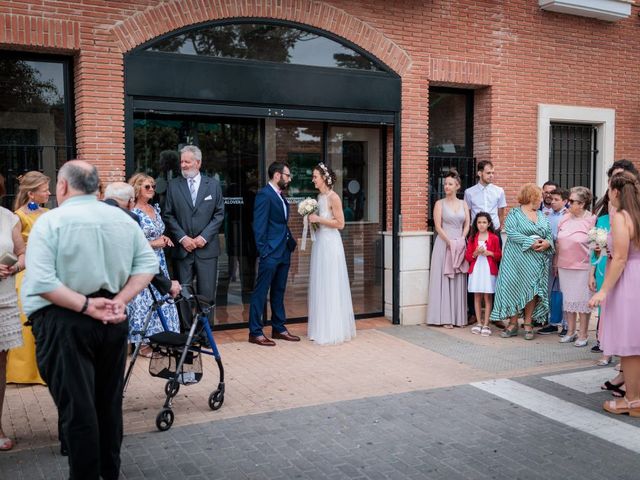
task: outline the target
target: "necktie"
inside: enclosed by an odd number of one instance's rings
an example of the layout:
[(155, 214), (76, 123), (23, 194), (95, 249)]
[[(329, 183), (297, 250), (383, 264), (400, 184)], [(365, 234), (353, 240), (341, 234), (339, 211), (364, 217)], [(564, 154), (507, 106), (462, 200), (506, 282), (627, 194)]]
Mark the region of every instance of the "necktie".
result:
[(195, 187), (195, 179), (191, 178), (188, 181), (189, 185), (189, 189), (192, 201), (193, 206), (195, 206), (196, 202), (197, 193)]

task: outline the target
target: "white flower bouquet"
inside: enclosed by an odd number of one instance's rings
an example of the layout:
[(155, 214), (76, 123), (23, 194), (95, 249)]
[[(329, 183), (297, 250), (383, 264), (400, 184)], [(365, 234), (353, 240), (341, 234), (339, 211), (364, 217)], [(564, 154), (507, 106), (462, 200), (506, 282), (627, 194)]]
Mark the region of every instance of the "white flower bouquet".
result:
[(603, 228), (598, 228), (594, 227), (589, 230), (588, 234), (588, 238), (591, 248), (595, 250), (597, 248), (601, 249), (598, 255), (599, 259), (603, 258), (603, 254), (606, 255), (606, 251), (608, 236), (608, 230)]
[(308, 197), (300, 202), (298, 206), (298, 213), (303, 216), (306, 216), (310, 214), (318, 212), (318, 204), (317, 200)]
[[(305, 251), (306, 247), (306, 242), (307, 236), (309, 229), (309, 222), (308, 217), (309, 215), (318, 211), (318, 204), (317, 200), (308, 197), (300, 202), (298, 206), (298, 213), (303, 216), (303, 230), (301, 246), (301, 250)], [(311, 240), (315, 242), (315, 231), (316, 225), (312, 223), (311, 234)]]

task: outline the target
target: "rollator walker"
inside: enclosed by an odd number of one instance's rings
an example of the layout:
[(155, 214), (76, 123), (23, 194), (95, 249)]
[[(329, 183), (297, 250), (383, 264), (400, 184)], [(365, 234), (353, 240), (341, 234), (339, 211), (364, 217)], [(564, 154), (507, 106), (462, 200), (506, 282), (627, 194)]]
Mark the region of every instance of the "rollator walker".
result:
[[(169, 431), (174, 421), (174, 414), (171, 403), (182, 385), (188, 386), (199, 382), (203, 377), (202, 362), (202, 354), (213, 356), (219, 369), (219, 382), (216, 389), (209, 395), (208, 404), (213, 411), (220, 409), (224, 401), (225, 386), (224, 379), (224, 370), (219, 351), (213, 337), (210, 320), (214, 318), (215, 306), (208, 303), (204, 297), (196, 295), (191, 285), (183, 285), (180, 296), (174, 303), (187, 302), (189, 309), (183, 308), (183, 312), (189, 311), (191, 318), (180, 318), (185, 333), (170, 332), (161, 307), (172, 300), (158, 299), (151, 286), (148, 287), (153, 301), (141, 330), (130, 333), (141, 335), (141, 339), (148, 339), (152, 350), (152, 354), (149, 365), (149, 373), (153, 376), (166, 379), (165, 390), (166, 398), (162, 408), (156, 417), (156, 427), (161, 431)], [(124, 390), (125, 392), (143, 342), (139, 341), (135, 346), (130, 363), (125, 376)], [(154, 311), (157, 312), (164, 331), (150, 336), (145, 336)]]

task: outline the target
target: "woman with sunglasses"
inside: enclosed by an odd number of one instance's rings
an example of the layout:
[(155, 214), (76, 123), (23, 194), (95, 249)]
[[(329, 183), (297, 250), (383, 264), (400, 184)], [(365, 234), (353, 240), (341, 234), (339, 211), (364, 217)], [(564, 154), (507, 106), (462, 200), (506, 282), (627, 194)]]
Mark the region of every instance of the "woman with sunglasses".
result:
[[(143, 173), (139, 173), (130, 178), (129, 183), (134, 188), (135, 204), (132, 210), (140, 219), (140, 224), (148, 241), (158, 257), (162, 273), (168, 277), (167, 263), (163, 249), (167, 247), (173, 247), (172, 241), (164, 234), (165, 226), (161, 216), (159, 204), (151, 205), (155, 192), (155, 182), (153, 178)], [(153, 300), (149, 289), (143, 289), (127, 306), (130, 332), (129, 339), (131, 343), (137, 343), (141, 341), (140, 335), (130, 333), (141, 330)], [(170, 331), (179, 332), (179, 321), (176, 307), (172, 304), (164, 304), (161, 309)], [(163, 326), (155, 310), (146, 333), (149, 336), (163, 331)], [(147, 346), (143, 346), (139, 353), (146, 357), (151, 357), (151, 349)], [(150, 286), (156, 298), (160, 300), (162, 296), (154, 287)]]
[[(580, 347), (588, 346), (588, 329), (591, 311), (588, 303), (591, 297), (589, 283), (591, 264), (588, 231), (595, 226), (597, 217), (588, 210), (593, 196), (588, 188), (579, 186), (570, 190), (568, 213), (563, 216), (558, 225), (558, 232), (556, 244), (556, 254), (553, 265), (559, 277), (561, 290), (563, 297), (563, 309), (568, 326), (566, 335), (560, 338), (560, 343), (568, 343), (575, 342), (573, 346)], [(577, 319), (578, 315), (580, 319), (580, 331), (577, 333)]]

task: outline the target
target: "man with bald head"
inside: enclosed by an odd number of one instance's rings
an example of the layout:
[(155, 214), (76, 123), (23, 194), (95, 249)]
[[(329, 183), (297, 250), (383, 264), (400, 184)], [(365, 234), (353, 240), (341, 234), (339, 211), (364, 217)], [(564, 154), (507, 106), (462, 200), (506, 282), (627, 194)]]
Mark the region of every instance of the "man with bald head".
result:
[(97, 169), (87, 162), (75, 160), (64, 164), (59, 171), (56, 187), (56, 195), (60, 206), (42, 215), (31, 231), (25, 264), (32, 270), (25, 273), (21, 295), (23, 308), (33, 326), (38, 367), (47, 384), (58, 410), (63, 437), (68, 445), (70, 479), (118, 479), (120, 467), (120, 450), (123, 432), (122, 417), (122, 398), (128, 327), (124, 307), (139, 292), (146, 287), (159, 267), (157, 258), (136, 222), (116, 208), (99, 201), (96, 196), (99, 180)]

